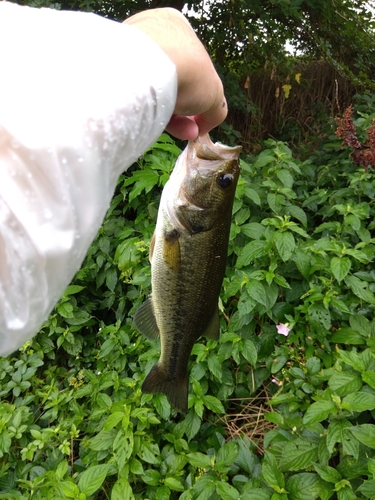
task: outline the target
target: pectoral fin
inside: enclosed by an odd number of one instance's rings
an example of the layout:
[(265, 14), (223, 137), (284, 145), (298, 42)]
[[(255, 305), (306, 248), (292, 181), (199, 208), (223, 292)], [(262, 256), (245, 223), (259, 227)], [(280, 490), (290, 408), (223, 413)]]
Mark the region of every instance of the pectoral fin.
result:
[(218, 308), (216, 308), (212, 318), (208, 327), (204, 333), (205, 336), (214, 340), (218, 341), (220, 336), (220, 324)]
[(152, 303), (152, 298), (149, 298), (142, 304), (136, 312), (134, 318), (134, 322), (135, 326), (140, 333), (150, 340), (156, 340), (160, 335), (159, 329), (157, 325)]
[(163, 255), (163, 259), (166, 264), (172, 269), (178, 269), (180, 265), (180, 251), (179, 234), (177, 230), (174, 230), (169, 232), (165, 232), (164, 236)]

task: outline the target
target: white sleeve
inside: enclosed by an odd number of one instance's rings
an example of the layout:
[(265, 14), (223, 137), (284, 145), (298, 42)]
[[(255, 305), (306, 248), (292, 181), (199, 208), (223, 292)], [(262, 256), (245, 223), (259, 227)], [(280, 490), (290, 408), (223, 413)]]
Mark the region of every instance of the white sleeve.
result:
[(112, 197), (119, 174), (128, 168), (161, 133), (170, 119), (176, 99), (177, 81), (175, 66), (154, 42), (135, 28), (108, 20), (92, 14), (31, 8), (0, 1), (0, 349), (0, 355), (8, 355), (36, 334), (78, 269), (101, 224)]

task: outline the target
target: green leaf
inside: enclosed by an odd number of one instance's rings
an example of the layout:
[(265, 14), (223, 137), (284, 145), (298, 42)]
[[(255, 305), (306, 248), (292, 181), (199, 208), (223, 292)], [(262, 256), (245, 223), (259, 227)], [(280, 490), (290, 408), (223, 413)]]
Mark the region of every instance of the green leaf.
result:
[(328, 428), (327, 439), (327, 445), (328, 451), (332, 454), (336, 443), (343, 443), (345, 439), (345, 428), (351, 427), (351, 423), (345, 419), (333, 419), (329, 424)]
[(270, 208), (274, 213), (279, 214), (282, 208), (285, 201), (285, 197), (283, 195), (279, 194), (272, 193), (268, 193), (267, 196), (267, 201)]
[(74, 316), (73, 311), (73, 306), (71, 302), (67, 301), (65, 302), (59, 303), (56, 308), (58, 312), (62, 317), (67, 318), (71, 318)]
[(263, 305), (267, 305), (267, 301), (266, 294), (263, 284), (257, 280), (249, 280), (249, 282), (247, 286), (247, 289), (248, 293), (252, 299), (259, 303)]
[(63, 296), (66, 296), (78, 293), (84, 289), (86, 287), (72, 284), (68, 286), (64, 292)]
[(125, 499), (129, 500), (133, 500), (134, 498), (133, 492), (131, 487), (127, 479), (121, 478), (119, 478), (114, 485), (112, 489), (111, 494), (110, 500), (123, 500)]
[(0, 451), (5, 454), (6, 452), (7, 454), (11, 445), (11, 438), (7, 430), (4, 429), (0, 434)]
[(147, 469), (141, 477), (144, 482), (152, 486), (157, 486), (160, 484), (161, 480), (161, 476), (159, 471), (152, 469)]
[(331, 315), (329, 311), (322, 304), (315, 302), (309, 307), (308, 312), (311, 320), (315, 321), (322, 325), (323, 326), (325, 330), (329, 330), (331, 325)]
[(118, 266), (121, 271), (126, 271), (137, 265), (141, 260), (142, 256), (142, 252), (140, 250), (140, 240), (138, 236), (133, 238), (128, 238), (121, 242), (116, 249), (115, 255), (115, 259), (118, 263)]
[(67, 472), (69, 466), (67, 460), (62, 460), (58, 465), (55, 473), (57, 481), (62, 481), (63, 478)]
[(309, 406), (303, 418), (304, 425), (310, 425), (314, 423), (323, 421), (331, 414), (336, 414), (338, 410), (335, 405), (332, 401), (318, 401)]
[(375, 390), (375, 373), (372, 371), (364, 371), (362, 374), (362, 380)]
[(115, 412), (108, 417), (103, 427), (103, 430), (108, 431), (115, 427), (122, 419), (124, 417), (125, 413), (121, 411), (119, 412)]
[(346, 249), (346, 254), (351, 256), (360, 262), (364, 264), (367, 264), (371, 259), (366, 253), (355, 249)]
[[(276, 373), (281, 370), (281, 368), (285, 365), (288, 360), (288, 356), (278, 355), (277, 357), (273, 358), (271, 368), (271, 373)], [(281, 398), (282, 397), (288, 398), (288, 395), (284, 394), (280, 394)], [(275, 404), (275, 400), (273, 400), (273, 404)]]
[(129, 463), (129, 469), (133, 474), (140, 475), (144, 474), (143, 466), (139, 460), (135, 458), (132, 458)]
[(356, 374), (341, 372), (337, 372), (339, 373), (334, 373), (328, 382), (329, 387), (339, 396), (344, 396), (351, 393), (358, 391), (362, 386), (362, 381), (360, 377)]
[(372, 305), (375, 305), (375, 297), (373, 293), (367, 288), (367, 283), (361, 280), (354, 276), (347, 276), (344, 280), (346, 284), (353, 292), (356, 296)]
[(338, 350), (340, 356), (343, 361), (347, 364), (351, 366), (356, 370), (360, 372), (364, 372), (365, 368), (364, 362), (362, 358), (358, 353), (354, 351), (350, 351)]
[(369, 448), (375, 449), (375, 425), (369, 424), (360, 424), (349, 429), (356, 439), (366, 446), (371, 447)]
[(101, 347), (100, 352), (99, 359), (108, 356), (108, 355), (113, 349), (116, 345), (117, 341), (115, 338), (111, 337), (104, 341), (104, 342)]
[(366, 337), (370, 336), (372, 332), (371, 323), (366, 317), (360, 314), (352, 314), (349, 318), (349, 323), (352, 329), (360, 334), (364, 337)]
[(293, 257), (294, 260), (298, 269), (304, 278), (307, 279), (309, 278), (311, 270), (311, 259), (307, 253), (302, 251), (297, 248), (296, 247), (295, 253)]
[(326, 481), (334, 484), (342, 479), (341, 475), (337, 470), (332, 467), (318, 464), (314, 464), (314, 467), (316, 471), (322, 479)]
[(259, 169), (266, 165), (275, 161), (275, 158), (272, 153), (273, 152), (268, 149), (263, 151), (262, 151), (253, 165), (254, 170), (255, 169)]
[(281, 471), (294, 471), (306, 468), (313, 464), (318, 459), (318, 446), (302, 439), (298, 439), (286, 444), (283, 450), (283, 454), (280, 460), (279, 465)]
[(262, 463), (262, 473), (265, 480), (273, 489), (284, 488), (285, 484), (284, 476), (278, 469), (276, 459), (270, 452), (266, 452), (265, 456)]
[(210, 372), (221, 382), (222, 378), (222, 365), (216, 353), (213, 353), (208, 356), (207, 360), (207, 364)]
[(223, 500), (238, 500), (240, 497), (239, 491), (229, 484), (225, 482), (216, 482), (216, 492), (221, 496), (219, 497)]
[(101, 465), (95, 465), (89, 468), (83, 472), (79, 479), (78, 486), (81, 492), (85, 493), (86, 496), (89, 496), (99, 490), (105, 479), (107, 475), (110, 465), (108, 464), (103, 464)]
[(175, 491), (184, 491), (185, 489), (184, 485), (177, 479), (173, 477), (168, 477), (164, 479), (164, 484), (172, 490)]
[(294, 181), (293, 177), (287, 169), (277, 169), (276, 174), (277, 176), (284, 186), (291, 189), (293, 187)]
[(269, 492), (264, 489), (257, 488), (249, 490), (243, 493), (240, 498), (243, 500), (270, 500), (271, 497)]
[(76, 484), (75, 485), (72, 481), (66, 480), (61, 482), (60, 481), (60, 486), (64, 494), (67, 498), (71, 498), (75, 499), (79, 497), (78, 496), (80, 492)]
[(321, 367), (321, 362), (318, 357), (313, 356), (309, 358), (306, 363), (306, 368), (309, 375), (313, 375), (317, 374), (320, 371)]
[(285, 232), (276, 232), (274, 236), (274, 240), (279, 254), (281, 258), (284, 262), (288, 261), (293, 253), (295, 248), (295, 240), (293, 234), (290, 232), (283, 231)]
[(375, 395), (365, 392), (361, 391), (349, 395), (344, 398), (341, 405), (342, 408), (347, 409), (352, 412), (361, 412), (375, 409)]
[(187, 458), (190, 464), (197, 468), (206, 469), (212, 466), (212, 461), (211, 457), (207, 455), (200, 452), (193, 452), (195, 453), (190, 453), (186, 455)]
[(296, 500), (329, 500), (333, 494), (333, 486), (324, 481), (316, 474), (303, 472), (304, 473), (295, 474), (290, 477), (287, 482), (286, 488), (289, 494), (287, 499)]
[(300, 221), (305, 228), (307, 227), (307, 218), (306, 213), (303, 209), (298, 206), (294, 205), (284, 206), (284, 213), (291, 216)]
[(337, 492), (337, 496), (338, 500), (358, 500), (358, 498), (353, 491), (350, 486), (347, 486), (343, 488), (338, 490)]
[(347, 275), (351, 268), (351, 262), (349, 258), (347, 257), (332, 257), (330, 264), (330, 268), (334, 276), (338, 282), (341, 282)]
[(104, 430), (101, 431), (89, 441), (89, 449), (97, 451), (111, 449), (113, 445), (114, 440), (117, 433), (115, 429), (113, 429), (108, 431)]
[(363, 482), (358, 488), (357, 490), (361, 493), (367, 498), (371, 499), (375, 498), (375, 482), (372, 478), (372, 480), (368, 480)]
[(201, 424), (201, 418), (197, 415), (193, 409), (190, 409), (185, 418), (184, 421), (185, 432), (188, 439), (192, 439), (198, 432), (200, 428)]
[(167, 485), (160, 485), (156, 490), (156, 500), (162, 500), (169, 499), (170, 497), (171, 492)]
[(309, 240), (310, 236), (305, 232), (307, 231), (304, 230), (295, 223), (293, 222), (289, 222), (288, 225), (289, 230), (290, 230), (296, 233), (305, 238), (308, 238)]
[(350, 328), (344, 327), (333, 333), (330, 339), (332, 343), (340, 343), (350, 345), (362, 345), (366, 343), (364, 337), (359, 333)]
[(245, 358), (248, 362), (255, 366), (257, 361), (257, 351), (255, 346), (253, 342), (249, 339), (243, 339), (241, 343), (240, 344), (240, 351)]
[(132, 176), (124, 182), (124, 186), (134, 185), (129, 195), (129, 200), (130, 202), (139, 196), (142, 191), (145, 191), (147, 194), (158, 182), (159, 177), (158, 173), (151, 169), (146, 169), (142, 170), (137, 170), (133, 172)]
[(210, 498), (216, 487), (216, 480), (209, 474), (205, 474), (202, 476), (200, 476), (193, 488), (194, 493), (199, 495), (194, 497), (194, 499), (201, 500), (207, 500)]
[(220, 447), (216, 457), (216, 461), (215, 468), (218, 468), (219, 471), (221, 465), (223, 465), (231, 467), (238, 456), (239, 452), (238, 444), (233, 441), (229, 441), (231, 442), (226, 443), (221, 447)]
[(158, 444), (151, 443), (147, 441), (144, 441), (141, 450), (140, 454), (140, 458), (144, 461), (150, 464), (159, 464), (159, 463), (161, 459), (160, 455), (160, 451), (157, 445)]
[(359, 218), (355, 215), (354, 214), (350, 214), (344, 217), (344, 224), (345, 224), (351, 227), (355, 230), (359, 230), (361, 226), (361, 222)]
[(256, 240), (260, 240), (263, 235), (265, 228), (264, 226), (257, 222), (250, 222), (252, 223), (248, 223), (241, 226), (241, 232), (242, 232), (247, 236), (252, 239)]
[[(358, 461), (359, 455), (359, 448), (360, 444), (358, 440), (354, 437), (348, 433), (347, 434), (346, 439), (343, 440), (342, 445), (343, 454), (349, 456), (353, 457), (355, 461)], [(349, 438), (350, 435), (350, 440)]]
[(274, 281), (274, 282), (283, 287), (289, 289), (291, 288), (289, 284), (285, 278), (279, 274), (275, 274), (273, 279)]
[(249, 200), (259, 206), (261, 205), (261, 201), (258, 193), (255, 189), (251, 188), (247, 183), (244, 188), (244, 193)]
[(117, 273), (117, 269), (114, 267), (110, 267), (106, 273), (106, 284), (110, 291), (111, 290), (113, 292), (116, 286), (118, 279)]
[(220, 400), (213, 396), (209, 395), (203, 395), (202, 398), (204, 404), (207, 408), (215, 413), (220, 414), (224, 414), (225, 410)]
[(331, 305), (338, 309), (339, 310), (346, 313), (350, 313), (350, 310), (344, 302), (336, 297), (331, 296), (330, 301)]
[(276, 412), (267, 412), (266, 414), (265, 412), (264, 418), (268, 421), (277, 425), (283, 425), (284, 423), (284, 417), (280, 414)]
[(236, 265), (237, 269), (248, 265), (256, 259), (261, 257), (267, 253), (266, 246), (267, 245), (266, 241), (260, 240), (254, 240), (245, 245), (242, 249), (238, 257)]

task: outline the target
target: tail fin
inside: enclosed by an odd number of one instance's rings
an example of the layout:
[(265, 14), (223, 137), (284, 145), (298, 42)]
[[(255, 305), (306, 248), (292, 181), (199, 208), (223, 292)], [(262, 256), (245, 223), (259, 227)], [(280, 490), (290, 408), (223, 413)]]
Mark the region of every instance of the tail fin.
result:
[(147, 376), (142, 385), (142, 392), (150, 394), (165, 394), (171, 406), (180, 412), (185, 413), (187, 412), (188, 400), (188, 375), (179, 378), (171, 379), (166, 371), (157, 362)]

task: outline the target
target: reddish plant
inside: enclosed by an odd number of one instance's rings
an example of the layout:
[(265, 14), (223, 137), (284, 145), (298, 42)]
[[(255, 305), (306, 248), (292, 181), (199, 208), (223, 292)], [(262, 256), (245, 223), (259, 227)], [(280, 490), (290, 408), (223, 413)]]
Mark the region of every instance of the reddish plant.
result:
[(366, 171), (371, 166), (375, 169), (375, 118), (372, 122), (372, 126), (367, 130), (368, 138), (362, 145), (356, 136), (356, 129), (352, 119), (353, 109), (351, 105), (345, 110), (343, 118), (336, 117), (335, 119), (338, 126), (336, 132), (336, 136), (343, 139), (343, 145), (347, 145), (353, 149), (353, 151), (350, 155), (356, 165), (362, 165)]

